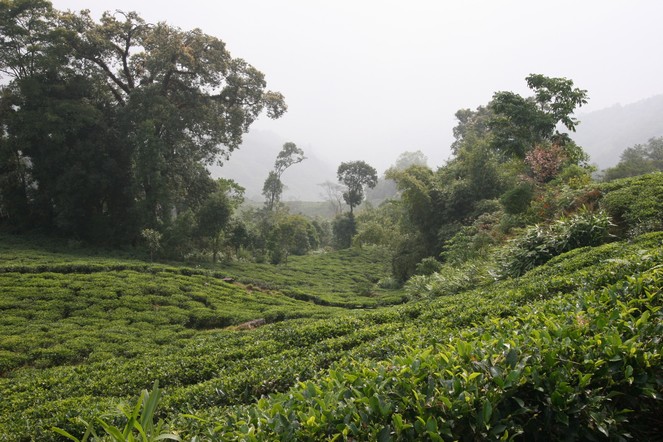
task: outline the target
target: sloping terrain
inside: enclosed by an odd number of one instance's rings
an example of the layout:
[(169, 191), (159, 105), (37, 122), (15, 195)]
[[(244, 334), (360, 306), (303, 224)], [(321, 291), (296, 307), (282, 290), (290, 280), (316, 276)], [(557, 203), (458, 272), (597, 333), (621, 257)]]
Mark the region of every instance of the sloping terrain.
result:
[[(418, 379), (431, 379), (448, 369), (425, 369), (417, 354), (440, 361), (450, 358), (452, 373), (465, 371), (467, 379), (456, 389), (456, 397), (443, 396), (454, 403), (467, 385), (487, 379), (474, 363), (503, 360), (517, 366), (529, 360), (524, 349), (511, 356), (502, 342), (500, 352), (486, 358), (483, 347), (491, 342), (491, 332), (481, 330), (510, 328), (513, 338), (522, 335), (530, 319), (548, 324), (539, 314), (539, 305), (569, 305), (575, 313), (559, 313), (550, 317), (550, 326), (566, 317), (589, 322), (593, 311), (584, 299), (614, 283), (613, 293), (620, 292), (620, 284), (633, 284), (639, 274), (661, 268), (663, 233), (643, 235), (636, 241), (610, 244), (596, 248), (575, 250), (552, 260), (519, 279), (503, 281), (453, 295), (370, 311), (330, 311), (327, 319), (304, 318), (280, 322), (249, 331), (205, 330), (180, 342), (180, 348), (172, 344), (163, 346), (147, 341), (133, 355), (40, 369), (17, 368), (0, 380), (1, 410), (0, 432), (6, 440), (56, 440), (50, 426), (65, 428), (73, 434), (83, 434), (85, 426), (73, 417), (91, 418), (109, 410), (158, 379), (167, 392), (160, 411), (188, 441), (195, 433), (219, 440), (240, 439), (258, 428), (266, 428), (260, 440), (271, 440), (273, 435), (288, 431), (296, 438), (325, 439), (337, 433), (358, 439), (377, 438), (388, 418), (390, 432), (404, 431), (404, 438), (441, 431), (445, 418), (430, 424), (431, 409), (425, 415), (426, 403), (409, 400), (398, 406), (383, 404), (394, 397), (375, 395), (369, 389), (379, 387), (388, 379), (370, 373), (390, 373), (389, 379), (415, 382), (413, 392), (420, 388)], [(634, 380), (646, 372), (649, 380), (661, 375), (660, 346), (648, 335), (642, 339), (650, 344), (627, 348), (628, 364), (633, 371)], [(638, 286), (652, 324), (660, 329), (660, 278), (649, 275)], [(494, 423), (482, 395), (475, 392), (465, 407), (467, 413), (485, 406), (484, 422), (500, 429), (509, 413), (496, 411)], [(342, 411), (335, 404), (344, 398), (355, 407), (372, 410), (365, 419), (362, 413), (348, 411), (350, 418), (333, 417)], [(281, 428), (261, 421), (265, 408), (288, 414)], [(315, 409), (329, 407), (326, 421), (309, 409), (308, 401), (317, 395), (323, 395)], [(529, 420), (547, 412), (542, 406), (553, 392), (545, 390), (546, 385)], [(294, 387), (291, 393), (251, 405), (260, 396)], [(340, 393), (330, 388), (339, 375), (352, 385)], [(205, 421), (177, 416), (183, 412), (192, 412)], [(283, 408), (283, 401), (291, 396), (303, 398)], [(366, 399), (349, 399), (356, 389)], [(414, 356), (408, 374), (403, 361)], [(636, 321), (644, 312), (629, 311)], [(306, 413), (310, 426), (304, 426), (301, 419)], [(432, 392), (447, 384), (434, 384)], [(404, 426), (397, 430), (396, 424), (401, 418)], [(499, 410), (499, 401), (489, 406)], [(448, 431), (464, 431), (462, 426)], [(455, 379), (450, 373), (441, 378)], [(584, 374), (574, 380), (582, 383)], [(629, 303), (621, 298), (612, 302)], [(299, 384), (311, 378), (313, 383)], [(498, 397), (499, 389), (489, 397)], [(561, 334), (562, 343), (569, 340)]]

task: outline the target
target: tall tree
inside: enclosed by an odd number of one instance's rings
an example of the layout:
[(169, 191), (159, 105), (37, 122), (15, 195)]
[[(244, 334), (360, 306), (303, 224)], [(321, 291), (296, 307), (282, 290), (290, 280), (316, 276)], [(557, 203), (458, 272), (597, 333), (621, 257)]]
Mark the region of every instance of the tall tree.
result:
[(56, 50), (58, 46), (54, 32), (53, 22), (56, 16), (56, 12), (48, 0), (15, 0), (0, 2), (0, 72), (17, 79), (28, 78), (38, 73), (42, 73), (52, 69), (54, 65), (63, 63), (62, 59), (58, 60), (58, 55), (62, 55), (66, 51)]
[(338, 180), (346, 186), (347, 190), (342, 194), (345, 201), (350, 207), (350, 214), (353, 214), (353, 208), (359, 205), (363, 200), (365, 187), (373, 188), (377, 183), (377, 171), (372, 167), (363, 161), (355, 161), (353, 162), (341, 163), (337, 170), (337, 174)]
[(266, 208), (271, 211), (280, 202), (280, 198), (284, 188), (284, 186), (279, 176), (276, 172), (272, 170), (269, 173), (267, 178), (264, 183), (262, 192), (266, 199), (265, 204)]
[(295, 143), (289, 142), (284, 144), (275, 161), (274, 168), (268, 175), (263, 187), (263, 194), (266, 198), (265, 204), (270, 211), (279, 203), (284, 186), (280, 178), (287, 168), (293, 165), (301, 162), (306, 158), (302, 149), (298, 148)]
[(563, 146), (571, 141), (567, 134), (561, 133), (555, 129), (561, 122), (569, 131), (575, 131), (578, 121), (572, 116), (575, 109), (587, 103), (587, 91), (573, 87), (573, 82), (565, 78), (552, 78), (537, 74), (532, 74), (525, 78), (529, 88), (533, 90), (535, 95), (531, 97), (525, 98), (513, 92), (499, 92), (495, 93), (489, 107), (492, 114), (488, 122), (488, 126), (493, 136), (492, 141), (493, 148), (505, 155), (523, 158), (537, 144), (548, 141)]

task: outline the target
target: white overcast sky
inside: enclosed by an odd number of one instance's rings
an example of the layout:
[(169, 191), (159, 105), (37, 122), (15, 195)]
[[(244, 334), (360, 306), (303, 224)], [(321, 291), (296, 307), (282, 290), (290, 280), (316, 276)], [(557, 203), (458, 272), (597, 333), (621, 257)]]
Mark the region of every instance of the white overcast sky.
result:
[(56, 9), (90, 9), (96, 18), (105, 10), (136, 11), (149, 22), (165, 21), (183, 29), (198, 28), (223, 40), (233, 56), (243, 58), (267, 75), (268, 88), (284, 93), (290, 111), (279, 120), (259, 119), (253, 128), (270, 131), (331, 162), (366, 160), (382, 172), (404, 151), (422, 150), (428, 157), (430, 166), (439, 166), (448, 158), (455, 112), (461, 108), (475, 108), (488, 102), (495, 91), (508, 90), (528, 95), (524, 79), (530, 72), (573, 79), (576, 86), (588, 90), (590, 101), (579, 113), (601, 109), (617, 103), (628, 104), (663, 92), (663, 0), (452, 0), (342, 0), (326, 1), (304, 0), (191, 0), (183, 1), (153, 0), (117, 0), (111, 1), (53, 0)]

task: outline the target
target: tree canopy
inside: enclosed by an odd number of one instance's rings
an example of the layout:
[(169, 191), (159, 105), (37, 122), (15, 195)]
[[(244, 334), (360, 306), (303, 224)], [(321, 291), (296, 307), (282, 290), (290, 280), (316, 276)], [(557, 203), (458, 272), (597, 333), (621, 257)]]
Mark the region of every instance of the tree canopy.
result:
[(553, 141), (563, 145), (570, 140), (567, 135), (561, 133), (556, 130), (557, 125), (561, 123), (570, 131), (574, 131), (578, 121), (572, 116), (575, 109), (587, 103), (587, 91), (573, 87), (573, 83), (570, 79), (546, 77), (540, 74), (531, 74), (526, 79), (528, 87), (534, 91), (534, 96), (525, 98), (516, 93), (505, 91), (495, 93), (489, 107), (492, 113), (487, 125), (492, 135), (492, 148), (506, 155), (522, 158), (537, 144), (547, 141)]
[(337, 170), (337, 174), (339, 182), (343, 183), (347, 188), (343, 195), (344, 200), (350, 207), (350, 212), (352, 215), (353, 208), (359, 205), (363, 200), (365, 187), (373, 188), (377, 183), (377, 172), (374, 168), (363, 161), (356, 161), (341, 163)]
[(244, 60), (232, 57), (222, 41), (197, 29), (185, 31), (164, 23), (149, 24), (134, 12), (105, 12), (97, 22), (87, 10), (78, 13), (56, 11), (47, 0), (17, 0), (0, 2), (0, 70), (11, 78), (0, 96), (1, 115), (0, 156), (5, 161), (0, 169), (0, 213), (15, 226), (36, 225), (86, 237), (109, 238), (122, 241), (135, 236), (143, 228), (160, 228), (167, 225), (178, 212), (196, 208), (216, 189), (205, 166), (228, 158), (256, 118), (265, 111), (270, 118), (278, 118), (287, 110), (282, 94), (267, 90), (264, 75)]
[[(554, 180), (575, 180), (579, 183), (589, 178), (585, 154), (567, 135), (557, 130), (559, 123), (573, 131), (578, 123), (572, 112), (587, 101), (586, 91), (574, 87), (571, 80), (534, 74), (525, 79), (535, 94), (529, 98), (512, 92), (496, 92), (489, 103), (474, 110), (462, 109), (455, 113), (458, 123), (453, 132), (455, 140), (451, 147), (453, 155), (445, 165), (434, 171), (424, 165), (416, 164), (401, 170), (392, 167), (386, 176), (396, 181), (400, 195), (401, 216), (399, 244), (389, 246), (395, 250), (392, 261), (394, 276), (402, 281), (414, 274), (420, 261), (428, 256), (443, 260), (458, 257), (461, 250), (466, 257), (491, 243), (491, 236), (485, 233), (501, 222), (506, 226), (517, 225), (527, 217), (531, 221), (544, 220), (548, 209), (555, 206), (548, 198), (553, 198), (561, 184), (553, 187)], [(543, 205), (539, 211), (532, 210), (533, 202)]]
[(604, 180), (609, 181), (620, 178), (635, 176), (656, 171), (663, 171), (663, 136), (656, 138), (652, 138), (645, 144), (637, 144), (626, 149), (622, 152), (619, 163), (615, 166), (605, 170)]

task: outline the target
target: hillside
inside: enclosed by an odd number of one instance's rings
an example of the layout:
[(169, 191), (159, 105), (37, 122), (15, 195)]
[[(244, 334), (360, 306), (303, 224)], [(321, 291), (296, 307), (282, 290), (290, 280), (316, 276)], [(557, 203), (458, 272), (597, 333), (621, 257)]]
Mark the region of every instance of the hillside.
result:
[(611, 107), (597, 111), (578, 115), (578, 119), (581, 121), (572, 137), (590, 156), (590, 161), (603, 169), (614, 166), (619, 160), (621, 154), (625, 149), (634, 145), (646, 143), (650, 138), (663, 136), (663, 95), (659, 95), (626, 105), (615, 104)]
[[(459, 267), (455, 285), (442, 292), (412, 286), (406, 291), (378, 289), (378, 279), (389, 275), (385, 256), (377, 247), (292, 258), (286, 267), (237, 262), (229, 266), (198, 267), (158, 264), (12, 236), (2, 236), (0, 243), (0, 282), (3, 292), (0, 331), (0, 440), (58, 440), (53, 425), (78, 436), (100, 414), (108, 425), (125, 425), (111, 413), (121, 404), (129, 408), (141, 389), (152, 389), (155, 381), (165, 390), (157, 415), (185, 440), (357, 440), (486, 439), (545, 434), (555, 439), (598, 439), (628, 434), (639, 440), (650, 440), (660, 432), (662, 361), (660, 338), (662, 332), (663, 232), (636, 235), (630, 239), (569, 251), (516, 278), (475, 277)], [(606, 206), (628, 226), (634, 213), (655, 215), (663, 209), (648, 192), (661, 176), (654, 175), (604, 184)], [(638, 191), (644, 206), (627, 197)]]
[[(84, 427), (73, 416), (89, 419), (99, 412), (113, 409), (115, 404), (158, 379), (166, 394), (161, 409), (171, 420), (182, 410), (192, 411), (218, 429), (208, 434), (206, 422), (178, 417), (175, 425), (186, 440), (202, 431), (218, 440), (234, 440), (257, 426), (269, 425), (259, 440), (272, 440), (273, 432), (292, 431), (293, 439), (314, 437), (312, 431), (340, 431), (319, 412), (340, 417), (366, 400), (368, 428), (346, 430), (360, 439), (382, 429), (383, 416), (393, 416), (395, 400), (404, 401), (399, 407), (404, 426), (398, 431), (428, 431), (445, 420), (429, 421), (437, 408), (426, 407), (427, 397), (447, 397), (452, 401), (463, 391), (476, 393), (450, 408), (458, 414), (456, 432), (468, 428), (463, 413), (486, 408), (484, 397), (492, 401), (492, 413), (485, 412), (483, 421), (498, 429), (515, 403), (499, 401), (499, 393), (510, 385), (523, 391), (508, 393), (521, 399), (527, 422), (545, 410), (547, 397), (556, 390), (554, 377), (564, 374), (565, 390), (558, 391), (570, 402), (578, 387), (601, 399), (609, 385), (642, 385), (643, 407), (655, 406), (657, 401), (643, 400), (651, 382), (660, 374), (660, 347), (650, 338), (661, 332), (661, 234), (650, 234), (635, 242), (614, 244), (567, 254), (517, 280), (483, 286), (454, 295), (376, 311), (330, 312), (331, 318), (291, 320), (246, 331), (214, 330), (177, 337), (160, 336), (163, 342), (150, 342), (143, 337), (132, 346), (122, 343), (127, 352), (70, 362), (48, 368), (43, 361), (22, 362), (36, 367), (11, 370), (0, 379), (2, 397), (0, 433), (5, 440), (20, 440), (29, 435), (40, 440), (54, 440), (51, 424), (82, 435)], [(541, 394), (528, 393), (532, 362), (546, 354), (533, 353), (539, 339), (556, 350), (562, 360), (579, 358), (585, 369), (556, 375), (548, 371), (557, 359), (541, 359), (539, 370)], [(249, 410), (224, 407), (235, 404), (250, 404), (261, 395), (293, 387), (291, 394), (259, 402), (248, 426), (232, 424)], [(580, 341), (566, 341), (566, 333), (581, 333), (584, 327), (598, 327), (611, 338), (603, 344), (590, 333), (591, 347)], [(343, 397), (351, 391), (344, 406), (325, 409), (306, 402), (317, 397), (330, 404), (328, 395)], [(46, 324), (23, 331), (22, 344), (34, 347)], [(285, 411), (284, 428), (260, 422), (264, 413), (270, 413)], [(569, 413), (575, 426), (586, 411), (577, 416), (556, 398), (551, 412)], [(624, 304), (624, 315), (600, 317), (598, 311), (611, 311), (608, 302)], [(426, 392), (426, 379), (439, 370), (448, 374)], [(498, 385), (497, 373), (509, 382), (485, 397), (475, 392)], [(593, 361), (610, 360), (609, 372), (583, 361), (590, 354)], [(590, 301), (596, 290), (615, 284), (605, 299)], [(515, 330), (545, 326), (550, 334), (520, 333)], [(7, 328), (18, 324), (3, 318), (3, 346), (8, 346)], [(386, 385), (385, 370), (392, 372), (400, 384)], [(292, 420), (301, 415), (313, 425), (298, 427)], [(613, 331), (612, 320), (639, 322), (635, 328), (625, 322)], [(18, 278), (5, 264), (3, 278)], [(448, 359), (454, 368), (432, 368)], [(444, 387), (448, 375), (460, 384)], [(425, 427), (413, 426), (421, 412)], [(623, 367), (630, 367), (627, 378), (618, 377)], [(390, 390), (397, 386), (412, 399)], [(505, 362), (518, 372), (503, 371)], [(43, 273), (44, 279), (51, 279), (57, 272)], [(589, 409), (602, 411), (601, 401)], [(535, 419), (529, 425), (543, 425), (545, 421)], [(51, 356), (64, 346), (49, 348)], [(633, 303), (624, 297), (633, 290)], [(529, 344), (520, 341), (527, 336), (534, 340)], [(445, 408), (446, 399), (435, 407)], [(98, 327), (108, 327), (101, 318)], [(483, 368), (480, 360), (493, 365)], [(89, 339), (82, 336), (71, 342)], [(345, 390), (336, 390), (349, 382)]]

